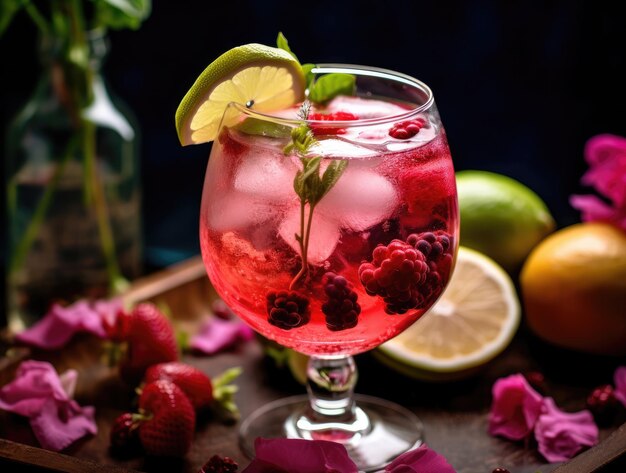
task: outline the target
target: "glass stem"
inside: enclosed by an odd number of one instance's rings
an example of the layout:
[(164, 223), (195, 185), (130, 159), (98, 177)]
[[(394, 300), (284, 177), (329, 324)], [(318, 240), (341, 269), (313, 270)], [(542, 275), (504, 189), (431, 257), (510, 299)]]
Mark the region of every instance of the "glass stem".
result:
[(354, 389), (358, 376), (356, 365), (352, 356), (336, 357), (311, 356), (308, 362), (307, 372), (308, 382), (307, 388), (309, 396), (311, 410), (308, 416), (318, 421), (324, 420), (334, 422), (351, 422), (355, 416)]

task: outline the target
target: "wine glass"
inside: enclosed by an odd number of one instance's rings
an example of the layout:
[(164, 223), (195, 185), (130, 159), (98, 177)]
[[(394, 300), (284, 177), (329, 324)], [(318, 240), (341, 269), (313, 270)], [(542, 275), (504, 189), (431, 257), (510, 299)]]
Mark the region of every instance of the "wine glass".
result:
[(328, 64), (313, 69), (316, 79), (331, 73), (349, 74), (355, 78), (355, 95), (337, 97), (322, 106), (307, 103), (269, 114), (233, 102), (227, 107), (209, 159), (203, 193), (200, 223), (201, 249), (207, 272), (216, 290), (237, 315), (261, 335), (309, 356), (307, 395), (278, 400), (260, 408), (242, 423), (239, 442), (245, 454), (252, 456), (255, 437), (288, 437), (331, 440), (343, 443), (360, 470), (375, 471), (422, 441), (422, 424), (413, 413), (400, 406), (378, 398), (354, 395), (357, 372), (352, 355), (369, 350), (392, 338), (422, 317), (442, 293), (453, 269), (458, 243), (458, 210), (454, 172), (446, 137), (430, 89), (418, 80), (397, 72), (362, 66)]

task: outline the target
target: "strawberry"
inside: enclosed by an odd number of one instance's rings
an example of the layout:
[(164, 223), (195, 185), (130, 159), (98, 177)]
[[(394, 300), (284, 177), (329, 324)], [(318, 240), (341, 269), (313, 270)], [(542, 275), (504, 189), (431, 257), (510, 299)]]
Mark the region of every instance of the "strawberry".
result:
[(137, 428), (138, 427), (138, 423), (135, 417), (132, 413), (124, 413), (115, 419), (110, 432), (110, 442), (112, 449), (118, 452), (131, 452), (137, 450), (139, 447), (139, 440)]
[(150, 383), (159, 379), (171, 381), (179, 387), (187, 396), (196, 410), (204, 409), (210, 406), (214, 400), (213, 395), (213, 386), (211, 380), (205, 373), (190, 365), (180, 362), (169, 362), (153, 365), (147, 369), (144, 379), (144, 383)]
[(129, 314), (121, 313), (117, 319), (123, 319), (115, 324), (123, 329), (119, 337), (128, 343), (126, 356), (120, 365), (120, 373), (123, 379), (132, 384), (136, 384), (140, 381), (148, 367), (154, 364), (178, 360), (178, 351), (173, 328), (166, 316), (154, 305), (149, 303), (141, 303)]
[(196, 410), (203, 410), (216, 404), (227, 412), (237, 415), (237, 408), (232, 397), (238, 388), (230, 383), (241, 373), (241, 368), (232, 368), (212, 380), (203, 372), (193, 366), (180, 362), (169, 362), (154, 365), (147, 369), (144, 379), (145, 384), (160, 380), (167, 380), (177, 385), (186, 395)]
[(146, 452), (151, 455), (160, 456), (172, 456), (181, 457), (187, 453), (192, 443), (195, 427), (195, 413), (191, 402), (180, 388), (170, 381), (164, 380), (158, 380), (147, 384), (143, 387), (139, 400), (139, 405), (141, 416), (139, 427), (139, 438)]

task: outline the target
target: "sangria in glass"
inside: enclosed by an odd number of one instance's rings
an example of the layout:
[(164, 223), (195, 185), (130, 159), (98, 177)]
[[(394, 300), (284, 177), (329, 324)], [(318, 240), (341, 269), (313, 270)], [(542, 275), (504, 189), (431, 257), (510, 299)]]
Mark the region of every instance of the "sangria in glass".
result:
[(454, 172), (447, 141), (430, 89), (424, 83), (403, 74), (371, 67), (333, 64), (317, 66), (311, 71), (317, 80), (327, 74), (347, 74), (355, 77), (354, 95), (340, 95), (323, 104), (299, 103), (282, 110), (260, 113), (251, 102), (228, 104), (209, 158), (203, 192), (200, 223), (201, 254), (213, 286), (235, 313), (261, 335), (309, 356), (307, 396), (285, 398), (263, 407), (244, 420), (239, 434), (244, 453), (253, 455), (254, 438), (284, 436), (342, 442), (361, 470), (373, 472), (421, 442), (422, 425), (412, 412), (382, 399), (352, 394), (358, 374), (352, 356), (377, 347), (420, 319), (437, 300), (451, 277), (458, 245), (458, 212)]

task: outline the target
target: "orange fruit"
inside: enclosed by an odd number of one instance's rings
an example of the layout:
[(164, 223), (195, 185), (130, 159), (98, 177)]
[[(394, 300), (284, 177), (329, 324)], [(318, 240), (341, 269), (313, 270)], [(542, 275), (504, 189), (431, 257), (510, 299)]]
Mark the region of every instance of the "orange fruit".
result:
[(531, 330), (547, 341), (559, 346), (593, 354), (626, 356), (626, 232), (608, 224), (598, 223), (585, 223), (567, 227), (549, 236), (534, 249), (523, 266), (520, 278), (522, 296), (526, 319)]

